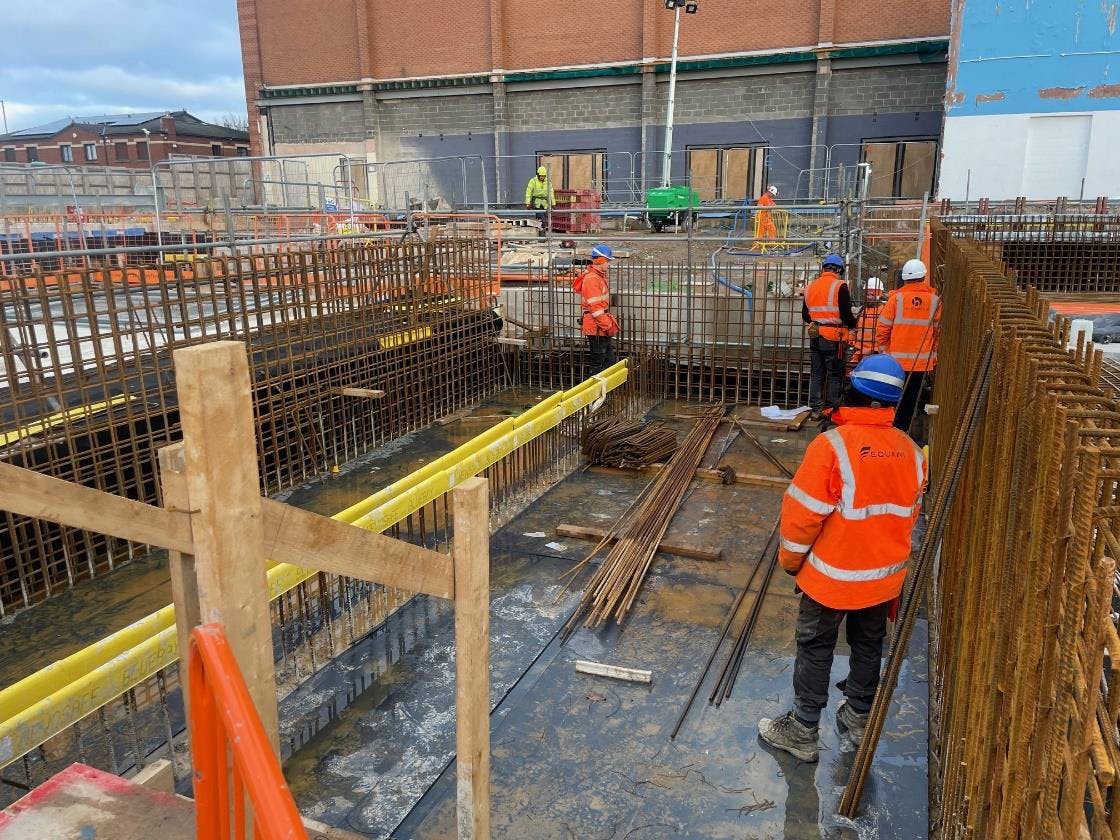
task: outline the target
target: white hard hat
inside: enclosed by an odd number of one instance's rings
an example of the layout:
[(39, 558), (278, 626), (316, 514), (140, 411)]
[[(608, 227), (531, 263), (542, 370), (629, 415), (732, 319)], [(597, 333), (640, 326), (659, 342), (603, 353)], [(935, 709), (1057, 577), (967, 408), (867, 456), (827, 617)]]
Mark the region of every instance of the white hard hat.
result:
[(872, 291), (881, 292), (884, 288), (882, 281), (876, 277), (872, 277), (868, 279), (866, 286), (867, 291), (872, 292)]
[(925, 278), (927, 273), (925, 264), (920, 259), (911, 259), (906, 262), (902, 269), (902, 280), (907, 281)]
[(768, 188), (768, 192), (772, 195), (777, 196), (778, 194), (778, 188), (771, 184)]

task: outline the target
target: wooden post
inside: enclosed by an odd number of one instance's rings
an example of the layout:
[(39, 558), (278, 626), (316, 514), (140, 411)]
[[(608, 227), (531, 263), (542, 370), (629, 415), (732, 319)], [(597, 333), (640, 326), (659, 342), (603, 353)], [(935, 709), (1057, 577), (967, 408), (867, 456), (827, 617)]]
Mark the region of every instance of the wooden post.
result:
[(279, 756), (278, 713), (263, 533), (262, 501), (257, 462), (249, 369), (245, 345), (239, 342), (220, 341), (174, 351), (174, 359), (180, 414), (184, 437), (183, 450), (192, 535), (200, 621), (222, 623), (266, 732)]
[(453, 555), (455, 576), (456, 714), (457, 744), (457, 801), (458, 837), (462, 840), (490, 840), (489, 638), (489, 560), (488, 485), (485, 479), (471, 478), (452, 490), (454, 525)]
[[(200, 601), (194, 556), (169, 549), (169, 573), (177, 628), (178, 646), (180, 658), (179, 679), (182, 689), (182, 696), (185, 710), (189, 701), (187, 657), (191, 629), (202, 623)], [(190, 509), (183, 444), (177, 443), (160, 449), (158, 455), (164, 509), (190, 514)]]

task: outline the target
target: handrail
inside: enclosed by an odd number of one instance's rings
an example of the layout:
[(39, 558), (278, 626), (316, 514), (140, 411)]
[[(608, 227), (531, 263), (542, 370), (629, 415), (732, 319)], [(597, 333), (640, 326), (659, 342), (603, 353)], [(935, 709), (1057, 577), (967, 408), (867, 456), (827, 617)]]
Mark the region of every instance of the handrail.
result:
[[(195, 627), (191, 633), (189, 657), (189, 715), (194, 768), (193, 782), (196, 812), (196, 833), (199, 838), (244, 838), (246, 825), (245, 793), (252, 808), (251, 818), (255, 837), (264, 840), (306, 840), (307, 835), (278, 760), (254, 706), (243, 677), (220, 624), (214, 623)], [(232, 790), (229, 774), (232, 768)]]

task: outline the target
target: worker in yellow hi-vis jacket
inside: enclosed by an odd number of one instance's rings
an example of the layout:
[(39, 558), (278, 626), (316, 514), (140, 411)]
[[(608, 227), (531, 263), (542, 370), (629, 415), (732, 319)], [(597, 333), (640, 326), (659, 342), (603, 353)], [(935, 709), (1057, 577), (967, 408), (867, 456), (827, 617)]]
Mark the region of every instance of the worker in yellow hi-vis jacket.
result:
[(525, 202), (527, 209), (534, 210), (540, 223), (540, 236), (544, 236), (547, 222), (547, 211), (555, 206), (555, 195), (552, 182), (548, 175), (548, 170), (543, 166), (539, 166), (535, 176), (528, 182), (525, 192)]

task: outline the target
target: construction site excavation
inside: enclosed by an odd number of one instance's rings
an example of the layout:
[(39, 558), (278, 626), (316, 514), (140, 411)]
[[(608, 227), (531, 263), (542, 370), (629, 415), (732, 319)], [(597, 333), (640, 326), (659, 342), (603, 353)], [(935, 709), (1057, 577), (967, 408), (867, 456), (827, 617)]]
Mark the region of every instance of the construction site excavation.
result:
[[(802, 0), (735, 14), (711, 0), (607, 3), (601, 9), (465, 0), (456, 9), (347, 0), (327, 10), (258, 0), (205, 0), (195, 13), (240, 45), (247, 120), (207, 121), (184, 109), (76, 116), (19, 99), (0, 100), (0, 747), (0, 840), (356, 840), (713, 840), (739, 838), (859, 840), (1120, 840), (1120, 172), (1115, 165), (1115, 11), (1047, 2)], [(211, 75), (173, 88), (210, 102)]]

